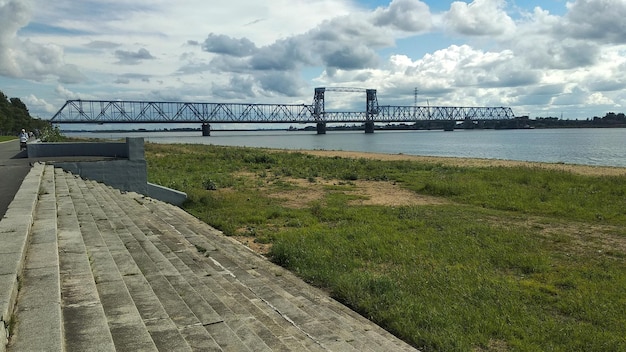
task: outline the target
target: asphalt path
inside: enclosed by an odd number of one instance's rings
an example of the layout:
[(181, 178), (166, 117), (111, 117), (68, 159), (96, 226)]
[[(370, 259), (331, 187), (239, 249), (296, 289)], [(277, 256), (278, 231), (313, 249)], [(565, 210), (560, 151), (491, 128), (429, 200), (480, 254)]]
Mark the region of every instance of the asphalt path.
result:
[(27, 155), (26, 151), (20, 151), (19, 141), (16, 139), (8, 142), (0, 142), (0, 217), (4, 216), (9, 205), (14, 198), (25, 177), (31, 169), (31, 165)]

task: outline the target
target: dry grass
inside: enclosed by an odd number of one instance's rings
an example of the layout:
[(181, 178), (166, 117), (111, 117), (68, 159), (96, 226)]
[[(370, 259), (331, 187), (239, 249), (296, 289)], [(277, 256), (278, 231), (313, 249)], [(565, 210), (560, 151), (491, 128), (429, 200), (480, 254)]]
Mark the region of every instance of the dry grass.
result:
[[(316, 178), (314, 182), (308, 180), (285, 177), (266, 176), (261, 189), (267, 197), (281, 200), (281, 205), (289, 208), (300, 209), (309, 206), (314, 202), (323, 200), (330, 188), (334, 192), (340, 192), (357, 197), (348, 204), (355, 205), (407, 206), (414, 205), (429, 205), (446, 204), (451, 203), (442, 198), (420, 195), (402, 188), (392, 182), (376, 181), (365, 181), (359, 180), (347, 182), (336, 180), (327, 180)], [(232, 237), (257, 253), (265, 255), (271, 250), (271, 243), (257, 243), (254, 236), (246, 235), (248, 229), (242, 228), (237, 231), (240, 235)], [(277, 180), (292, 185), (294, 189), (286, 190), (271, 190), (269, 186), (275, 183), (266, 179)], [(235, 176), (247, 178), (252, 182), (260, 180), (261, 176), (248, 172), (238, 172)], [(216, 192), (224, 193), (233, 192), (233, 189), (221, 189)], [(338, 190), (333, 186), (345, 186)]]
[[(410, 205), (427, 205), (444, 204), (449, 203), (446, 199), (421, 195), (401, 188), (393, 182), (355, 180), (348, 183), (349, 187), (341, 192), (356, 196), (360, 199), (353, 200), (348, 204), (357, 205), (407, 206)], [(301, 179), (289, 179), (283, 180), (296, 186), (297, 189), (289, 191), (281, 191), (276, 193), (268, 194), (269, 197), (284, 199), (283, 205), (288, 207), (299, 208), (305, 207), (312, 202), (322, 199), (326, 192), (325, 186), (335, 186), (345, 184), (345, 181), (316, 179), (315, 182)]]

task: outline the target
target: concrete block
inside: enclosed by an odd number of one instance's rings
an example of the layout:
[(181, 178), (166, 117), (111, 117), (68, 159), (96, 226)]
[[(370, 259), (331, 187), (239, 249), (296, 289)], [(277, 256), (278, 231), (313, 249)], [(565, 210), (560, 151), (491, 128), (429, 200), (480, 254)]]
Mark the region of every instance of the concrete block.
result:
[(136, 138), (126, 138), (127, 156), (128, 160), (145, 160), (144, 153), (144, 138), (134, 137)]
[(147, 168), (145, 160), (111, 160), (109, 161), (75, 162), (60, 162), (54, 163), (54, 165), (83, 178), (104, 183), (112, 187), (125, 191), (131, 191), (146, 195), (148, 191), (147, 180)]
[(13, 334), (11, 350), (16, 351), (64, 351), (62, 338), (63, 334), (62, 330), (60, 306), (58, 302), (53, 304), (22, 310), (18, 312), (20, 318), (17, 320), (16, 335)]
[(27, 152), (29, 158), (55, 157), (90, 156), (96, 157), (123, 158), (131, 160), (144, 160), (144, 138), (127, 138), (125, 143), (115, 142), (72, 142), (42, 143), (33, 143), (29, 144)]
[(186, 193), (155, 184), (147, 183), (147, 195), (152, 198), (175, 205), (180, 206), (186, 201), (187, 197)]
[[(21, 231), (15, 232), (8, 232), (0, 233), (0, 243), (2, 244), (0, 247), (0, 263), (6, 264), (10, 255), (12, 257), (17, 254), (19, 258), (23, 257), (27, 244), (27, 237), (25, 232)], [(8, 268), (0, 268), (0, 274), (4, 274), (9, 273), (4, 270), (13, 270)], [(23, 232), (21, 237), (19, 236), (19, 232)]]
[(128, 148), (126, 143), (112, 142), (103, 143), (87, 142), (61, 142), (57, 143), (35, 143), (28, 146), (28, 158), (55, 157), (88, 156), (101, 157), (127, 158)]
[(0, 351), (5, 347), (8, 337), (8, 327), (17, 297), (18, 290), (17, 275), (11, 274), (4, 275), (0, 274)]

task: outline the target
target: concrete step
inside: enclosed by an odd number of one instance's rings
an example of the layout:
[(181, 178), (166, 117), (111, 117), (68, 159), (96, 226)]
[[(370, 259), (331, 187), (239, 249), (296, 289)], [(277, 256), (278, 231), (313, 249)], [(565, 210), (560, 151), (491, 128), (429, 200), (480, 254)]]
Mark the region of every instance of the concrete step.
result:
[[(137, 203), (134, 202), (123, 208), (118, 205), (117, 208), (113, 206), (108, 207), (110, 218), (114, 216), (120, 222), (119, 226), (122, 226), (130, 231), (130, 236), (126, 236), (125, 243), (143, 251), (148, 258), (144, 261), (154, 262), (154, 267), (147, 266), (142, 270), (144, 275), (148, 277), (157, 273), (163, 273), (165, 279), (193, 312), (199, 320), (198, 324), (205, 327), (207, 334), (213, 338), (219, 347), (235, 350), (250, 350), (250, 345), (245, 343), (214, 309), (198, 290), (199, 280), (194, 276), (189, 277), (189, 270), (183, 266), (177, 266), (173, 263), (179, 263), (176, 253), (174, 253), (160, 242), (159, 237), (165, 236), (161, 233), (155, 234), (147, 230), (146, 223), (159, 221), (143, 209), (137, 210)], [(120, 196), (118, 191), (103, 188), (102, 195), (109, 204), (116, 202)], [(252, 350), (257, 350), (264, 345), (263, 341), (257, 339)], [(182, 247), (174, 249), (178, 251), (184, 251), (184, 244), (176, 244)], [(189, 250), (196, 249), (187, 244)], [(138, 224), (145, 229), (139, 228)], [(119, 202), (124, 206), (124, 202)]]
[(206, 254), (221, 267), (223, 271), (234, 277), (241, 287), (249, 292), (245, 296), (251, 301), (261, 302), (265, 306), (270, 306), (283, 320), (287, 320), (305, 335), (314, 340), (316, 345), (333, 350), (358, 350), (362, 351), (398, 350), (412, 351), (416, 350), (363, 317), (332, 299), (325, 293), (312, 287), (285, 270), (273, 264), (236, 241), (223, 235), (179, 208), (164, 203), (141, 198), (138, 194), (135, 201), (140, 201), (153, 212), (157, 214), (157, 218), (167, 223), (183, 238), (198, 248), (206, 249)]
[[(212, 235), (210, 239), (218, 241), (220, 250), (215, 253), (211, 253), (211, 257), (228, 267), (252, 296), (256, 297), (267, 306), (272, 307), (278, 314), (311, 339), (318, 345), (333, 350), (368, 350), (367, 346), (361, 343), (365, 336), (359, 333), (360, 324), (355, 328), (346, 331), (346, 327), (350, 327), (351, 319), (341, 325), (331, 324), (332, 314), (326, 315), (322, 313), (331, 313), (324, 306), (319, 304), (324, 298), (327, 303), (334, 302), (323, 293), (314, 289), (281, 268), (274, 265), (239, 243), (214, 231), (204, 232)], [(154, 210), (161, 213), (160, 217), (174, 223), (176, 228), (187, 232), (188, 238), (192, 241), (203, 241), (202, 237), (193, 234), (203, 233), (205, 225), (196, 219), (191, 219), (187, 213), (181, 213), (178, 209), (165, 206), (155, 202), (156, 207)], [(284, 287), (289, 288), (291, 292), (287, 291)], [(345, 336), (338, 334), (342, 332)], [(371, 324), (368, 320), (367, 325)]]
[(238, 346), (241, 351), (246, 349), (233, 335), (221, 344), (214, 341), (220, 337), (212, 335), (207, 331), (200, 328), (221, 322), (220, 318), (206, 301), (199, 295), (170, 263), (167, 258), (154, 247), (146, 235), (136, 227), (130, 217), (139, 218), (139, 214), (133, 214), (133, 210), (123, 211), (116, 206), (115, 202), (108, 198), (106, 191), (102, 190), (99, 195), (103, 204), (107, 204), (106, 210), (109, 218), (115, 228), (124, 230), (119, 233), (120, 237), (138, 265), (143, 275), (154, 289), (160, 300), (182, 333), (190, 332), (189, 338), (195, 339), (194, 345), (200, 346), (205, 350), (220, 350), (220, 346)]
[[(262, 310), (248, 303), (249, 297), (241, 295), (241, 291), (247, 292), (248, 296), (252, 295), (244, 286), (234, 289), (232, 282), (224, 281), (221, 285), (204, 276), (223, 277), (223, 271), (221, 266), (211, 269), (213, 262), (199, 253), (197, 249), (180, 236), (172, 226), (163, 222), (150, 211), (144, 209), (144, 213), (151, 217), (151, 221), (137, 221), (143, 216), (138, 213), (131, 217), (139, 226), (143, 226), (142, 233), (146, 233), (157, 249), (154, 253), (164, 253), (174, 268), (185, 276), (190, 284), (223, 317), (224, 324), (212, 324), (207, 327), (221, 344), (220, 337), (224, 332), (217, 331), (225, 325), (236, 331), (238, 337), (252, 350), (261, 350), (265, 348), (272, 350), (305, 350), (301, 343), (291, 349), (275, 334), (258, 319), (256, 315), (242, 308), (248, 305), (257, 313)], [(137, 202), (130, 197), (115, 197), (125, 212), (137, 212), (137, 206)], [(211, 274), (204, 272), (199, 276), (190, 268), (191, 265), (195, 266), (204, 261), (204, 265)], [(277, 314), (266, 305), (266, 311), (261, 318), (268, 322), (266, 313)], [(303, 339), (307, 337), (295, 328), (293, 334), (301, 333)], [(233, 299), (236, 295), (241, 296), (239, 301)], [(229, 288), (223, 288), (225, 282)], [(213, 292), (219, 288), (219, 293)], [(289, 344), (294, 345), (289, 338)]]
[(35, 164), (26, 176), (3, 217), (0, 221), (0, 274), (0, 352), (5, 351), (9, 336), (12, 317), (18, 294), (19, 281), (24, 267), (26, 252), (39, 190), (44, 168), (43, 164)]
[(105, 232), (110, 231), (106, 226), (102, 226), (103, 221), (96, 221), (95, 216), (99, 216), (96, 211), (100, 206), (95, 201), (87, 189), (84, 181), (72, 176), (64, 178), (69, 186), (86, 250), (89, 258), (100, 301), (103, 307), (111, 334), (117, 351), (158, 351), (137, 309), (120, 272), (103, 237)]
[(29, 242), (17, 305), (14, 313), (16, 322), (8, 347), (8, 351), (63, 351), (63, 325), (61, 311), (61, 302), (59, 262), (57, 247), (57, 222), (56, 201), (54, 179), (54, 168), (46, 165), (39, 192), (39, 198), (34, 215), (34, 219)]
[(91, 267), (90, 260), (83, 238), (73, 198), (79, 191), (69, 186), (63, 170), (55, 169), (55, 179), (58, 222), (58, 245), (61, 285), (61, 304), (63, 316), (65, 337), (65, 346), (68, 351), (116, 351), (115, 346), (108, 322), (98, 291)]
[[(232, 245), (234, 250), (234, 256), (244, 257), (250, 253), (246, 248), (237, 243), (227, 239), (226, 243), (220, 243), (220, 250), (208, 251), (209, 259), (215, 264), (218, 275), (211, 275), (203, 280), (213, 279), (221, 282), (221, 286), (231, 285), (224, 291), (232, 293), (235, 289), (243, 302), (256, 302), (256, 308), (264, 313), (265, 317), (259, 317), (258, 320), (263, 320), (269, 325), (267, 317), (268, 314), (273, 317), (272, 322), (281, 322), (284, 328), (285, 322), (289, 327), (290, 342), (295, 336), (299, 345), (298, 349), (302, 349), (302, 345), (311, 350), (323, 350), (328, 347), (304, 331), (293, 321), (291, 317), (278, 309), (266, 299), (256, 294), (240, 280), (245, 277), (249, 280), (254, 280), (255, 276), (247, 272), (256, 266), (245, 259), (246, 264), (242, 266), (235, 263), (228, 256), (223, 254), (222, 249)], [(178, 230), (185, 232), (187, 238), (194, 238), (200, 241), (195, 244), (200, 248), (213, 247), (211, 243), (205, 242), (203, 236), (198, 236), (196, 232), (206, 231), (206, 224), (205, 229), (194, 232), (181, 223), (177, 223), (174, 227)], [(291, 316), (299, 315), (303, 321), (314, 324), (316, 320), (292, 306)], [(164, 212), (158, 217), (175, 223), (180, 220)], [(336, 347), (331, 350), (355, 350), (349, 346)], [(289, 297), (280, 304), (288, 305)], [(271, 279), (266, 282), (268, 288), (272, 284)], [(223, 293), (219, 296), (228, 296)], [(279, 332), (276, 336), (282, 336)]]
[[(81, 225), (92, 230), (86, 233), (98, 233), (101, 237), (89, 240), (95, 256), (110, 263), (101, 270), (94, 270), (99, 284), (114, 285), (118, 296), (123, 292), (123, 297), (115, 297), (116, 304), (124, 300), (124, 312), (133, 311), (133, 319), (136, 333), (128, 334), (130, 339), (136, 334), (149, 335), (157, 349), (164, 351), (187, 351), (211, 346), (205, 342), (211, 340), (210, 336), (203, 336), (194, 325), (197, 321), (191, 312), (169, 286), (163, 284), (164, 280), (154, 277), (145, 276), (140, 265), (144, 267), (149, 264), (149, 260), (131, 252), (134, 247), (128, 245), (123, 239), (130, 235), (127, 229), (119, 223), (119, 217), (106, 210), (112, 206), (98, 197), (98, 187), (91, 183), (75, 179), (84, 199), (85, 214)], [(154, 283), (161, 283), (155, 294)], [(168, 314), (165, 308), (169, 308), (175, 314)], [(188, 311), (188, 318), (184, 317), (183, 311)], [(178, 326), (170, 316), (183, 325)], [(76, 196), (75, 201), (80, 204), (80, 198)], [(186, 341), (185, 334), (189, 339), (198, 341)], [(164, 302), (163, 297), (169, 298)], [(148, 340), (146, 335), (143, 339)], [(139, 262), (134, 261), (139, 258)]]

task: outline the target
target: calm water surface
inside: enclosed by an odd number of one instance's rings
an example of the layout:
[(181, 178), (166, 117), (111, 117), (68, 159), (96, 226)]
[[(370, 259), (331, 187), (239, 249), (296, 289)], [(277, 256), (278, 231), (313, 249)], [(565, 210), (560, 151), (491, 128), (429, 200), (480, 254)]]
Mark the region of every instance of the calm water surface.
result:
[(393, 154), (404, 154), (428, 156), (464, 157), (543, 162), (626, 167), (626, 129), (615, 128), (613, 129), (544, 129), (522, 130), (456, 130), (451, 132), (437, 131), (377, 131), (373, 134), (366, 134), (361, 131), (328, 131), (326, 135), (318, 135), (313, 132), (262, 131), (246, 132), (212, 131), (211, 137), (202, 137), (199, 132), (100, 133), (65, 133), (69, 135), (76, 135), (105, 138), (115, 138), (140, 136), (153, 143), (188, 143), (275, 148), (283, 149), (360, 151)]

